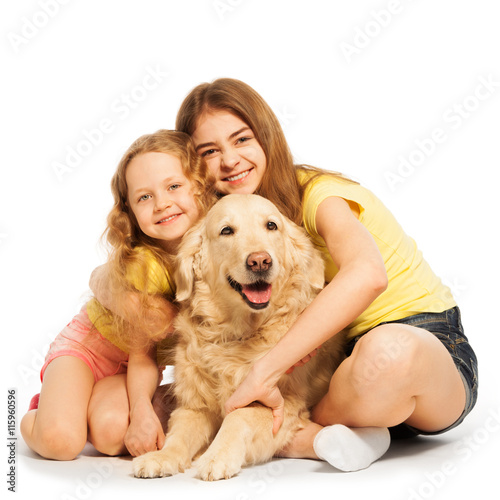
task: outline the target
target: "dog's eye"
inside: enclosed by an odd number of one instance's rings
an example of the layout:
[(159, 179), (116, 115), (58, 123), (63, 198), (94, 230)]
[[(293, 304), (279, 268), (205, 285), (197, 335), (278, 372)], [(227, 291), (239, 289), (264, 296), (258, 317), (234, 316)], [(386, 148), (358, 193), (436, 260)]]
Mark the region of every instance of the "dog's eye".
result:
[(220, 232), (220, 235), (230, 235), (234, 234), (234, 230), (230, 226), (226, 226), (222, 228)]
[(267, 229), (271, 231), (278, 230), (278, 226), (277, 225), (275, 222), (269, 221), (267, 224)]

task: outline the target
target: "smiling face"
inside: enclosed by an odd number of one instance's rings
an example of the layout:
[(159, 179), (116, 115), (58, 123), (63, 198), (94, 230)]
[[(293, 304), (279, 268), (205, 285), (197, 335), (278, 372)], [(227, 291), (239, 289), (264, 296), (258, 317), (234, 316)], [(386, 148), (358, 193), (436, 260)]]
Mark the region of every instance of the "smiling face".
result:
[[(177, 253), (174, 277), (176, 285), (176, 299), (190, 322), (195, 316), (201, 325), (226, 324), (224, 339), (255, 335), (256, 321), (265, 321), (268, 317), (282, 318), (281, 313), (290, 308), (295, 310), (305, 306), (324, 286), (324, 264), (320, 251), (314, 247), (306, 232), (282, 215), (271, 201), (257, 195), (244, 195), (232, 194), (220, 199), (183, 239)], [(207, 338), (218, 340), (217, 330), (207, 326), (206, 331)]]
[(237, 193), (242, 194), (251, 194), (255, 192), (261, 183), (267, 164), (265, 153), (249, 126), (239, 118), (230, 112), (216, 110), (205, 113), (198, 119), (196, 128), (192, 136), (197, 153), (205, 159), (208, 167), (216, 179), (216, 189), (223, 194)]
[(253, 310), (266, 309), (271, 299), (272, 289), (281, 273), (284, 264), (285, 230), (283, 217), (272, 203), (258, 196), (234, 196), (223, 197), (209, 213), (206, 219), (206, 231), (209, 254), (218, 275), (219, 287), (231, 287), (228, 297), (233, 301), (243, 301)]
[(160, 241), (165, 250), (171, 251), (175, 248), (184, 234), (198, 219), (200, 214), (194, 196), (192, 183), (184, 174), (180, 159), (167, 153), (149, 152), (140, 154), (133, 158), (127, 167), (126, 174), (126, 180), (128, 191), (128, 203), (136, 218), (140, 228), (145, 234)]

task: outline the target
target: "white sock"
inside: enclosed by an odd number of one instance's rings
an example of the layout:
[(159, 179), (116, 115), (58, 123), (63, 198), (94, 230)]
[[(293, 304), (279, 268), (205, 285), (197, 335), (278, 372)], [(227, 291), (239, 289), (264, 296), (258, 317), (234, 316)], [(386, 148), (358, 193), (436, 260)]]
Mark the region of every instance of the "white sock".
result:
[(313, 445), (314, 451), (320, 459), (326, 461), (336, 468), (346, 472), (355, 471), (366, 468), (385, 454), (389, 447), (390, 443), (390, 434), (387, 428), (372, 427), (356, 428), (350, 428), (340, 424), (336, 424), (322, 429), (316, 436)]

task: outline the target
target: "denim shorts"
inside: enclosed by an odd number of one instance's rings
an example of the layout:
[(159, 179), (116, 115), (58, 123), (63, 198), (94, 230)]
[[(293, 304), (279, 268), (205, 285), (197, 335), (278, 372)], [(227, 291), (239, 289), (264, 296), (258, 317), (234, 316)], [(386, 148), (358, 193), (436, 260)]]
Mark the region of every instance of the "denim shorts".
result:
[[(421, 431), (404, 423), (389, 429), (394, 439), (411, 437), (419, 434), (426, 435), (441, 434), (459, 425), (471, 411), (477, 401), (478, 391), (478, 365), (476, 356), (464, 333), (459, 308), (455, 307), (440, 313), (423, 313), (407, 317), (399, 320), (380, 323), (377, 327), (384, 324), (399, 323), (406, 324), (424, 329), (434, 334), (446, 348), (452, 357), (464, 383), (466, 394), (466, 402), (464, 411), (457, 421), (445, 429), (434, 432)], [(356, 343), (364, 334), (351, 339), (346, 348), (346, 355), (350, 355)]]

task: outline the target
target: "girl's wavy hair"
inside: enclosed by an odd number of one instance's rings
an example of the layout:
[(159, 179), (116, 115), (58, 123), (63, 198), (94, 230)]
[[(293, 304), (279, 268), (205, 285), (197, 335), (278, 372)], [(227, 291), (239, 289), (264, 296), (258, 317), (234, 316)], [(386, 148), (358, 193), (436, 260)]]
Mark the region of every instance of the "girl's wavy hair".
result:
[[(159, 130), (154, 133), (141, 136), (130, 146), (121, 159), (111, 182), (111, 188), (114, 199), (114, 204), (107, 218), (107, 227), (103, 235), (109, 246), (108, 271), (110, 291), (120, 296), (124, 291), (139, 292), (140, 308), (143, 314), (134, 325), (130, 325), (117, 315), (112, 315), (113, 332), (119, 339), (120, 343), (129, 347), (143, 347), (163, 337), (168, 326), (168, 313), (161, 310), (148, 291), (150, 282), (157, 281), (151, 274), (149, 259), (146, 252), (137, 251), (137, 246), (147, 249), (164, 269), (172, 270), (174, 256), (170, 254), (161, 246), (161, 242), (145, 234), (140, 228), (136, 218), (128, 203), (128, 188), (126, 180), (126, 172), (131, 161), (139, 155), (151, 152), (165, 153), (177, 157), (181, 162), (183, 173), (192, 184), (195, 200), (203, 216), (217, 199), (213, 186), (213, 180), (203, 159), (195, 152), (190, 136), (182, 132), (169, 130)], [(146, 313), (154, 312), (156, 317), (165, 318), (165, 328), (160, 331), (153, 331), (147, 323)], [(134, 271), (139, 271), (139, 282), (144, 285), (140, 291), (134, 288), (126, 275), (133, 265)], [(134, 334), (146, 331), (150, 332), (149, 338), (144, 339), (144, 335)]]
[[(325, 171), (308, 165), (295, 165), (292, 155), (277, 117), (262, 97), (249, 85), (239, 80), (228, 78), (221, 78), (209, 83), (203, 83), (195, 87), (183, 101), (177, 115), (176, 128), (191, 135), (194, 133), (199, 119), (203, 114), (218, 110), (227, 111), (238, 117), (250, 127), (266, 155), (267, 165), (261, 183), (256, 193), (271, 200), (283, 214), (299, 225), (303, 225), (302, 216), (302, 206), (303, 196), (307, 185), (320, 175), (332, 175), (349, 181), (341, 173)], [(305, 184), (301, 185), (295, 171), (299, 168), (308, 169), (315, 172)]]

